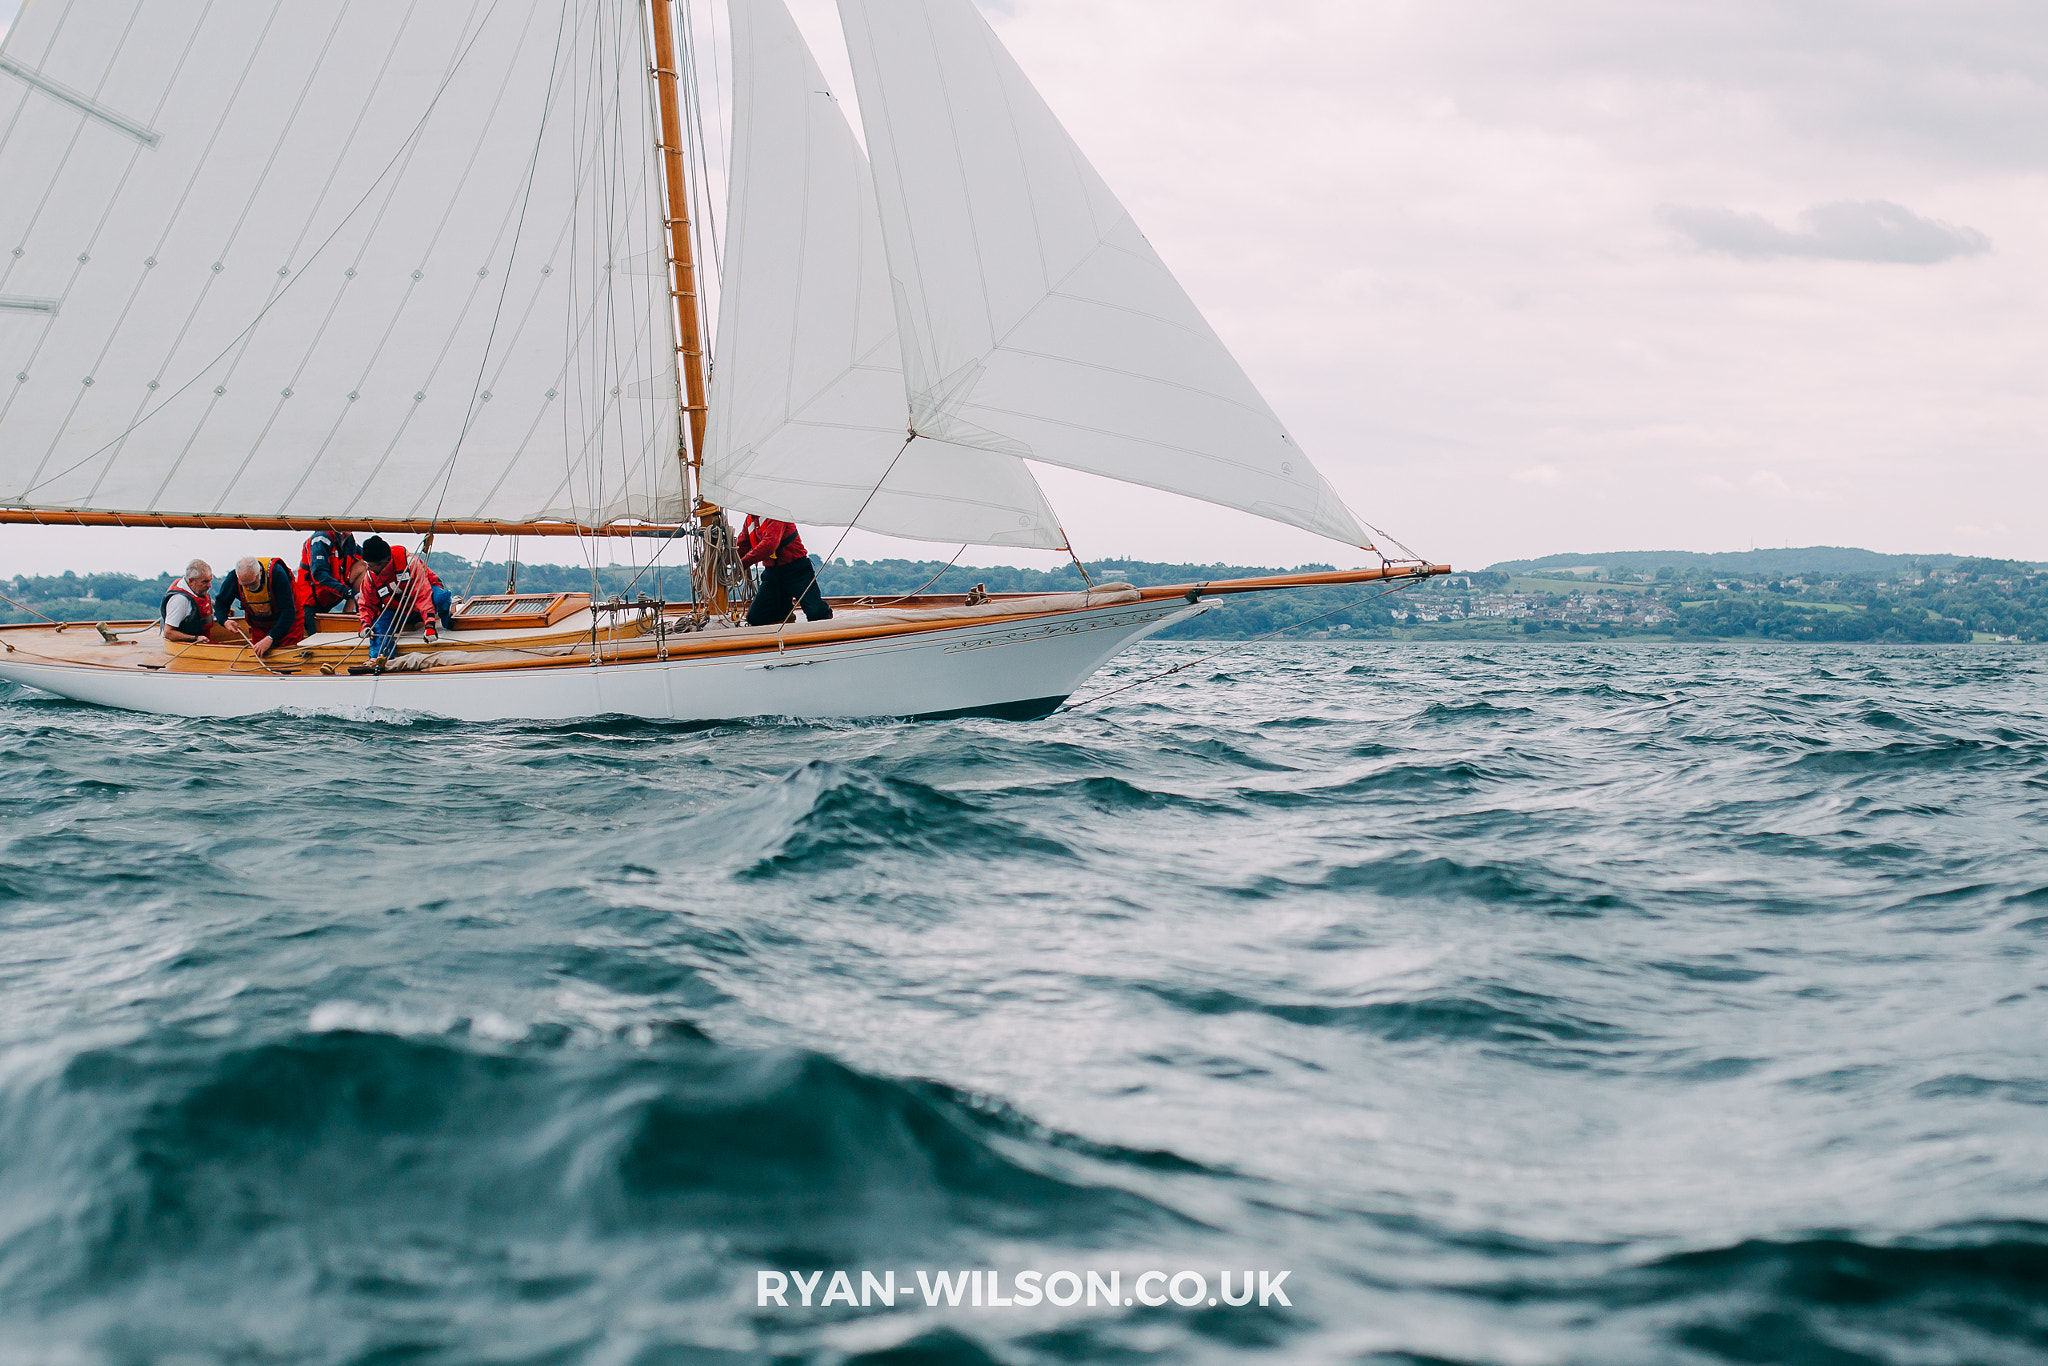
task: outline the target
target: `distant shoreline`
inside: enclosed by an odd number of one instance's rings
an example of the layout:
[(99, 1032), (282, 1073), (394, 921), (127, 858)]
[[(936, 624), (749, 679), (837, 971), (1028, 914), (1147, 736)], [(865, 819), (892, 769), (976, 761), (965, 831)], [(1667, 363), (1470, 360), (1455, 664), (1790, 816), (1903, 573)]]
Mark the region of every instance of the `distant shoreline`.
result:
[[(2048, 567), (2037, 562), (1936, 555), (1885, 555), (1853, 548), (1811, 547), (1798, 550), (1576, 554), (1512, 561), (1394, 589), (1373, 585), (1304, 589), (1220, 598), (1208, 612), (1161, 633), (1156, 639), (1285, 639), (1561, 643), (1594, 641), (1963, 644), (2032, 643), (2048, 639)], [(979, 583), (992, 592), (1064, 592), (1083, 587), (1081, 571), (1071, 564), (1049, 570), (905, 560), (837, 561), (819, 568), (827, 595), (892, 597), (918, 592), (965, 593)], [(153, 619), (171, 579), (73, 572), (0, 584), (19, 607), (0, 602), (0, 622)], [(688, 576), (677, 569), (520, 564), (515, 569), (520, 590), (659, 594), (671, 601), (687, 600)], [(1260, 576), (1292, 571), (1262, 566), (1099, 560), (1087, 565), (1093, 581), (1150, 585)], [(431, 561), (451, 589), (502, 592), (513, 567), (437, 553)]]

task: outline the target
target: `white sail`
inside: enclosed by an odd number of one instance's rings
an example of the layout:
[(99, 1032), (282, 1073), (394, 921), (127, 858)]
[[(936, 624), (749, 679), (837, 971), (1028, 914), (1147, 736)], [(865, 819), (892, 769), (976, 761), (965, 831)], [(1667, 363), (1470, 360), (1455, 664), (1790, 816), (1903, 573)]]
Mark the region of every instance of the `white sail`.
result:
[(911, 538), (1058, 548), (1065, 540), (1028, 467), (1014, 455), (907, 441), (909, 424), (896, 322), (870, 170), (846, 119), (782, 0), (730, 0), (734, 110), (730, 203), (703, 475), (705, 496), (739, 509), (811, 524), (848, 525)]
[(1358, 546), (1370, 545), (1364, 530), (1293, 440), (969, 0), (839, 0), (875, 178), (903, 345), (909, 406), (916, 430), (936, 439), (1080, 469), (1249, 511)]
[(665, 278), (628, 269), (630, 259), (666, 255), (640, 0), (148, 0), (26, 5), (0, 58), (0, 505), (208, 515), (604, 521), (682, 516), (672, 319)]

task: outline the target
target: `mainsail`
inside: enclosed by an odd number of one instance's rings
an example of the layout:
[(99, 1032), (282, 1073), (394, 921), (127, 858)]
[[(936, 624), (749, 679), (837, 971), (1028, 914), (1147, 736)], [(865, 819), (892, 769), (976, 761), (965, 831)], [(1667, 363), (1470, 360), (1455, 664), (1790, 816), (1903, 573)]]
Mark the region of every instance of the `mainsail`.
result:
[(0, 507), (202, 515), (568, 521), (675, 520), (684, 514), (672, 322), (642, 5), (636, 0), (354, 0), (329, 6), (274, 0), (97, 0), (93, 5), (27, 4), (0, 52)]
[(730, 201), (703, 475), (706, 497), (749, 511), (812, 524), (847, 525), (913, 538), (1056, 548), (1065, 540), (1029, 469), (1013, 455), (908, 440), (901, 353), (871, 173), (846, 119), (782, 0), (730, 0), (734, 115)]
[(1362, 547), (1370, 544), (1365, 531), (1306, 457), (969, 0), (839, 0), (878, 196), (903, 356), (910, 425), (937, 443), (1031, 458), (1234, 507)]

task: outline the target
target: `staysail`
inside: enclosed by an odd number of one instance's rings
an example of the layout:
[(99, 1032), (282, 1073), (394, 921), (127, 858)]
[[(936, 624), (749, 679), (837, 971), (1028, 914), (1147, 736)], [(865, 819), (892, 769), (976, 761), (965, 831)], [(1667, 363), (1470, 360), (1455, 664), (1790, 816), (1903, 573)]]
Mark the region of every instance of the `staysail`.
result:
[(900, 346), (871, 174), (851, 128), (782, 0), (730, 0), (734, 106), (730, 201), (703, 475), (704, 494), (715, 501), (788, 520), (865, 529), (912, 538), (1055, 548), (1065, 541), (1026, 464), (1011, 454), (909, 441)]
[(910, 423), (936, 444), (1026, 457), (1234, 507), (1361, 547), (1371, 545), (1363, 528), (1303, 453), (969, 0), (839, 0), (878, 197), (903, 354)]
[(654, 153), (644, 16), (638, 0), (354, 0), (335, 6), (271, 0), (103, 0), (91, 6), (28, 4), (0, 48), (0, 484), (0, 507), (261, 516), (537, 521), (675, 520), (684, 514), (671, 308), (664, 263), (663, 205)]

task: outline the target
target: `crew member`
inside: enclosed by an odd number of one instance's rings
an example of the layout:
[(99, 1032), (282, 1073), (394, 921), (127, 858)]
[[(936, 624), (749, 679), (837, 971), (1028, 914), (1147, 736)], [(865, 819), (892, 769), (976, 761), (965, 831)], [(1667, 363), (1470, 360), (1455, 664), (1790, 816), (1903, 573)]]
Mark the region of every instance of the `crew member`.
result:
[(235, 575), (224, 581), (214, 597), (214, 619), (225, 625), (236, 603), (240, 603), (247, 619), (239, 624), (259, 658), (278, 646), (291, 646), (303, 639), (305, 623), (296, 580), (287, 561), (275, 557), (244, 557), (237, 563)]
[(401, 547), (390, 547), (381, 537), (372, 535), (360, 547), (367, 572), (357, 577), (358, 613), (364, 629), (370, 634), (372, 662), (388, 659), (396, 652), (396, 635), (424, 621), (427, 643), (438, 642), (437, 620), (442, 629), (452, 629), (452, 595), (440, 582), (422, 557), (412, 557)]
[(160, 613), (164, 640), (175, 643), (194, 643), (202, 640), (218, 642), (240, 638), (236, 632), (214, 620), (212, 603), (209, 597), (213, 576), (210, 565), (202, 559), (194, 559), (186, 566), (183, 576), (173, 581), (164, 597)]
[(304, 633), (311, 635), (317, 631), (317, 614), (324, 611), (354, 610), (354, 569), (362, 563), (361, 552), (352, 534), (321, 530), (309, 537), (303, 546), (299, 571), (301, 597), (307, 599)]
[(747, 617), (748, 625), (780, 624), (790, 618), (793, 605), (800, 605), (808, 621), (829, 619), (834, 615), (819, 590), (815, 568), (793, 523), (748, 516), (736, 542), (743, 563), (762, 565), (761, 579)]

